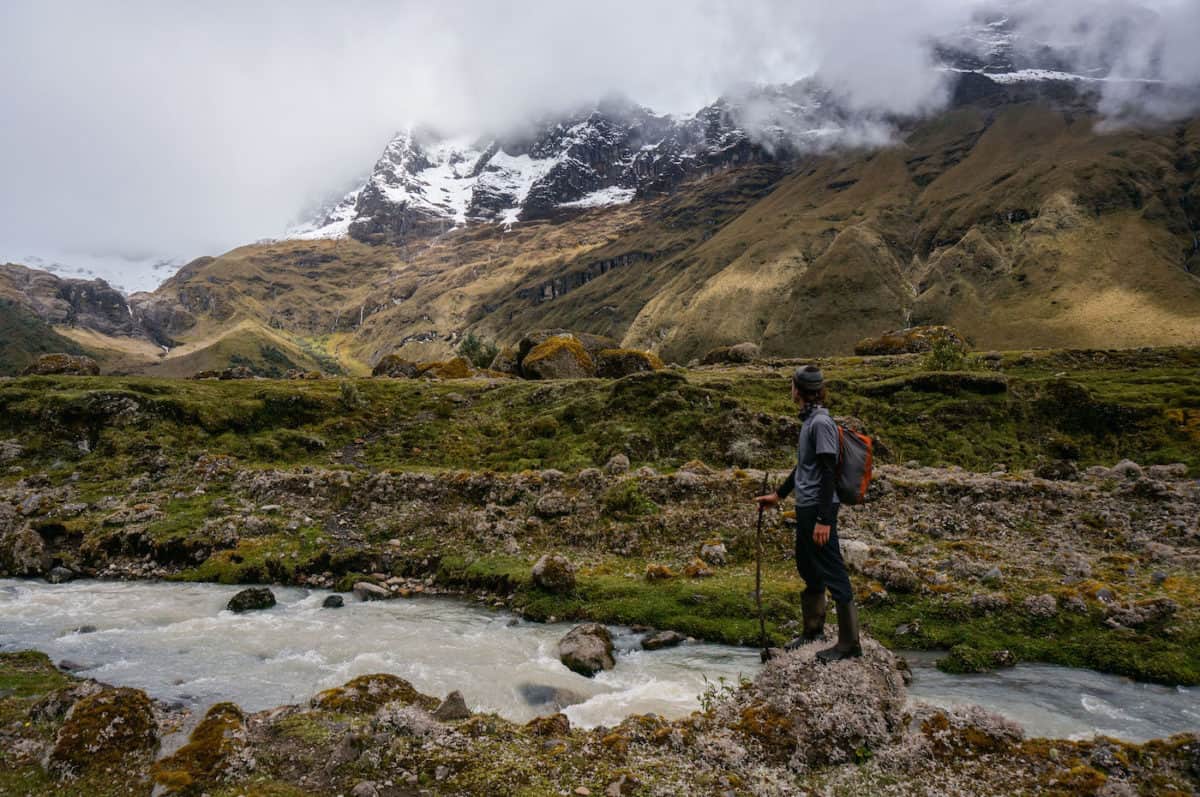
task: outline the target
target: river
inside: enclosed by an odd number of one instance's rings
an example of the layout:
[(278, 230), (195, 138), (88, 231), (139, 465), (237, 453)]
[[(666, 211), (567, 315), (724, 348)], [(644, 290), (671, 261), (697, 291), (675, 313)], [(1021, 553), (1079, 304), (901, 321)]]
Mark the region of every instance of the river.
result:
[[(638, 638), (626, 628), (613, 627), (618, 666), (591, 679), (571, 673), (557, 660), (556, 643), (571, 625), (532, 623), (458, 599), (426, 598), (360, 603), (348, 595), (344, 609), (321, 608), (328, 592), (275, 586), (276, 608), (238, 615), (223, 609), (238, 587), (208, 584), (80, 581), (54, 586), (41, 581), (0, 579), (0, 650), (37, 649), (77, 669), (76, 674), (114, 684), (140, 687), (156, 698), (198, 709), (228, 699), (251, 711), (306, 701), (311, 695), (362, 674), (386, 671), (406, 678), (421, 691), (440, 697), (457, 688), (471, 708), (521, 721), (561, 708), (576, 726), (613, 725), (634, 712), (680, 717), (699, 707), (698, 696), (710, 685), (753, 676), (759, 667), (758, 650), (697, 642), (654, 652), (640, 650)], [(910, 697), (934, 704), (977, 703), (1020, 722), (1031, 736), (1078, 738), (1098, 733), (1136, 741), (1200, 729), (1200, 689), (1158, 686), (1086, 670), (1027, 664), (984, 675), (946, 675), (933, 667), (933, 654), (908, 653), (914, 674)]]

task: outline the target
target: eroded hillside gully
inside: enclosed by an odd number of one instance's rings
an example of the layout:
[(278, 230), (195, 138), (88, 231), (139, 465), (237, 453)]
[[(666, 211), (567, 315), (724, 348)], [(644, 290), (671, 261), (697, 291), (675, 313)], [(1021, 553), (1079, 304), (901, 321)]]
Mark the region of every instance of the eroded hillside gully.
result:
[[(759, 665), (754, 596), (753, 496), (764, 475), (750, 464), (786, 465), (796, 428), (771, 367), (654, 373), (613, 381), (418, 383), (414, 381), (190, 383), (100, 378), (14, 380), (0, 390), (6, 416), (1, 536), (0, 624), (0, 794), (418, 795), (507, 794), (1196, 793), (1200, 786), (1200, 626), (1197, 615), (1200, 486), (1172, 429), (1188, 429), (1190, 399), (1165, 396), (1157, 407), (1137, 403), (1151, 390), (1193, 391), (1187, 353), (1160, 352), (1152, 373), (1080, 368), (1064, 381), (1060, 362), (1004, 361), (1005, 373), (927, 374), (908, 361), (831, 364), (845, 415), (868, 418), (886, 451), (867, 504), (842, 510), (842, 544), (867, 631), (864, 659), (823, 666), (809, 646)], [(772, 646), (797, 634), (800, 584), (791, 561), (788, 519), (771, 514), (766, 531), (763, 602)], [(589, 620), (601, 653), (592, 678), (571, 671), (559, 640)], [(243, 586), (268, 583), (277, 604), (243, 613), (225, 608)], [(977, 466), (1000, 450), (1013, 454), (1009, 465)], [(604, 635), (614, 641), (613, 661), (603, 663)]]

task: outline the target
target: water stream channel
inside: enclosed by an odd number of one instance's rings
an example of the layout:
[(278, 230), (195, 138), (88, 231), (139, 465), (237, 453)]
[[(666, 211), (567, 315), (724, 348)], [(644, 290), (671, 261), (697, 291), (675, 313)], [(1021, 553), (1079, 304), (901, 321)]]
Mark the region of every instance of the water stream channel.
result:
[[(361, 603), (348, 596), (344, 609), (320, 608), (328, 592), (274, 587), (278, 605), (270, 610), (237, 615), (223, 609), (238, 587), (207, 584), (78, 581), (66, 584), (0, 579), (0, 651), (37, 649), (87, 677), (146, 690), (152, 696), (198, 709), (228, 699), (251, 711), (305, 701), (314, 693), (365, 673), (390, 672), (410, 680), (420, 691), (439, 697), (458, 688), (472, 708), (520, 721), (560, 709), (578, 726), (613, 725), (629, 714), (653, 712), (668, 717), (683, 716), (698, 707), (698, 697), (709, 684), (753, 676), (759, 667), (757, 650), (701, 643), (652, 652), (640, 650), (639, 637), (625, 628), (613, 627), (618, 652), (616, 668), (590, 679), (571, 673), (557, 660), (556, 643), (571, 625), (532, 623), (460, 600), (428, 598)], [(1031, 664), (985, 675), (951, 676), (936, 670), (932, 653), (909, 653), (914, 675), (910, 697), (934, 704), (977, 703), (1020, 722), (1030, 735), (1077, 739), (1099, 733), (1136, 741), (1200, 729), (1200, 689), (1145, 684), (1092, 671)]]

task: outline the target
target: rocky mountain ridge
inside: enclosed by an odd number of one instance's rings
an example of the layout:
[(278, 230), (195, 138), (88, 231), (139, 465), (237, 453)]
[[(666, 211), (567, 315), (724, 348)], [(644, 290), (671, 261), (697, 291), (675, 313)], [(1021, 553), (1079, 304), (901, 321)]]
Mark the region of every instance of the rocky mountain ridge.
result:
[(659, 114), (627, 102), (614, 100), (534, 127), (532, 132), (495, 137), (443, 138), (430, 129), (411, 129), (397, 134), (388, 144), (364, 185), (350, 193), (317, 222), (295, 229), (291, 235), (302, 238), (348, 235), (366, 243), (398, 243), (472, 222), (511, 223), (551, 218), (568, 211), (621, 204), (640, 198), (668, 193), (682, 182), (722, 168), (766, 160), (774, 157), (739, 126), (728, 102), (722, 100), (685, 119)]

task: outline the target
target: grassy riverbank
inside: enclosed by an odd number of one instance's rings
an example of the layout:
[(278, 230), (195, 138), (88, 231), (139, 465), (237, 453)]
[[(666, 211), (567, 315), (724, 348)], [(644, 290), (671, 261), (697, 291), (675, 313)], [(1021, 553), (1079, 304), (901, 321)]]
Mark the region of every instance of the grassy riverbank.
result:
[[(532, 617), (585, 618), (670, 628), (715, 641), (754, 644), (752, 504), (765, 465), (783, 477), (798, 428), (787, 399), (787, 362), (599, 380), (548, 382), (461, 380), (180, 381), (117, 377), (0, 379), (0, 494), (14, 528), (27, 524), (43, 540), (50, 561), (87, 575), (332, 585), (361, 578), (430, 578), (443, 589), (490, 591)], [(870, 504), (843, 513), (842, 536), (861, 547), (852, 575), (872, 634), (896, 647), (954, 649), (945, 666), (962, 671), (1029, 659), (1089, 667), (1167, 683), (1200, 683), (1200, 583), (1197, 573), (1200, 452), (1200, 350), (1178, 349), (1116, 352), (1013, 352), (968, 363), (965, 371), (931, 373), (920, 356), (827, 360), (835, 414), (853, 416), (881, 441), (885, 466)], [(768, 535), (765, 603), (773, 643), (793, 636), (801, 584), (790, 562), (790, 532), (773, 517)], [(546, 552), (562, 552), (579, 567), (575, 590), (552, 595), (530, 584), (532, 562)], [(682, 575), (704, 541), (715, 538), (728, 547), (728, 562), (703, 579)], [(1178, 468), (1105, 469), (1125, 457), (1146, 466), (1182, 463)], [(647, 565), (667, 565), (677, 576), (649, 582)]]

